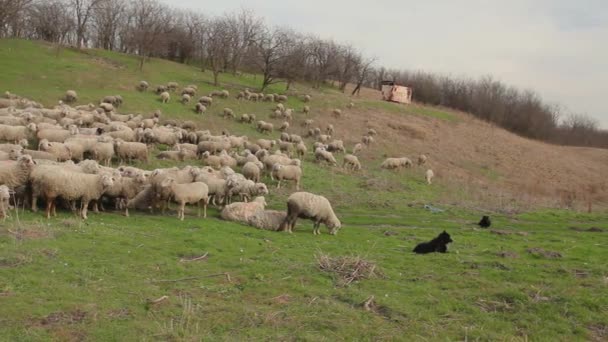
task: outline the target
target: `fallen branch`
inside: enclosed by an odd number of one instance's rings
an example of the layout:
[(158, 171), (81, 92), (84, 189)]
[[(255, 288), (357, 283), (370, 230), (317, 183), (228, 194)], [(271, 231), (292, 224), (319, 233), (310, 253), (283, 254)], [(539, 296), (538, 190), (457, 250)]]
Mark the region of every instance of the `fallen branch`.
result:
[(148, 303), (151, 304), (157, 304), (162, 302), (168, 299), (169, 297), (165, 295), (157, 299), (153, 300), (148, 300)]
[(175, 279), (155, 280), (150, 281), (153, 283), (163, 283), (174, 282), (187, 281), (200, 279), (205, 278), (216, 277), (221, 276), (225, 276), (227, 280), (231, 283), (231, 278), (228, 272), (222, 273), (207, 275), (202, 276), (190, 277)]
[(208, 252), (205, 252), (205, 254), (201, 256), (192, 258), (182, 258), (181, 257), (180, 262), (189, 262), (202, 260), (207, 258), (208, 254)]

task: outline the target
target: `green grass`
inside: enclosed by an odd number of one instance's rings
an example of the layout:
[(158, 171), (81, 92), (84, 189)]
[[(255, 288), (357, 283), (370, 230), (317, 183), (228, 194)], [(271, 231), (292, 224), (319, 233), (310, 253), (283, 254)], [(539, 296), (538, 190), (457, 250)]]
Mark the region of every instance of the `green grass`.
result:
[[(605, 294), (608, 283), (608, 212), (589, 214), (552, 210), (509, 216), (493, 215), (494, 228), (521, 234), (498, 235), (472, 225), (482, 213), (437, 204), (445, 189), (424, 184), (422, 170), (416, 168), (396, 173), (379, 170), (380, 159), (366, 159), (363, 170), (355, 174), (312, 163), (310, 155), (304, 161), (303, 189), (329, 197), (344, 226), (337, 236), (313, 236), (311, 221), (299, 221), (294, 235), (271, 232), (219, 220), (217, 209), (210, 210), (208, 219), (198, 219), (190, 212), (182, 223), (175, 216), (134, 212), (129, 219), (115, 213), (92, 214), (85, 223), (65, 211), (47, 222), (41, 213), (21, 212), (0, 224), (0, 341), (85, 340), (97, 341), (116, 340), (306, 340), (315, 341), (356, 340), (501, 340), (566, 341), (607, 338), (608, 298)], [(270, 104), (220, 100), (202, 118), (175, 101), (163, 106), (151, 92), (139, 93), (132, 88), (143, 78), (153, 85), (173, 81), (198, 84), (200, 95), (212, 90), (211, 75), (189, 66), (153, 59), (139, 72), (135, 57), (103, 51), (56, 50), (45, 44), (16, 40), (0, 40), (0, 87), (52, 106), (68, 88), (78, 90), (81, 103), (96, 102), (104, 95), (121, 94), (126, 100), (121, 112), (146, 113), (161, 107), (165, 118), (189, 119), (215, 132), (224, 127), (236, 134), (260, 137), (253, 127), (224, 120), (218, 116), (223, 106), (268, 119)], [(336, 276), (319, 270), (315, 256), (322, 253), (332, 256), (360, 256), (375, 263), (384, 276), (357, 282), (347, 287), (338, 286)], [(454, 240), (447, 254), (415, 255), (410, 250), (418, 243), (432, 238), (446, 229)], [(311, 105), (317, 116), (332, 108), (345, 106), (350, 100), (329, 87), (314, 93)], [(221, 74), (222, 87), (232, 91), (259, 86), (260, 76)], [(293, 185), (277, 190), (274, 182), (264, 178), (271, 189), (268, 201), (272, 209), (283, 209), (286, 197), (293, 191)], [(379, 101), (362, 101), (356, 105), (399, 113), (401, 106)], [(434, 108), (418, 107), (402, 112), (449, 119), (450, 115)], [(561, 253), (561, 258), (552, 259), (527, 253), (534, 246)], [(373, 294), (378, 310), (366, 312), (360, 304)], [(150, 169), (175, 165), (163, 160), (140, 166)], [(180, 262), (183, 257), (199, 256), (209, 253), (204, 261)], [(601, 227), (605, 232), (581, 232), (570, 228)], [(438, 206), (445, 211), (433, 213), (425, 209), (424, 204)], [(288, 105), (298, 109), (304, 104), (292, 96)], [(511, 252), (518, 257), (500, 257), (496, 252)], [(491, 179), (501, 177), (488, 169), (486, 176)], [(149, 302), (164, 296), (169, 298), (155, 305)], [(306, 85), (297, 84), (295, 89), (310, 91)], [(280, 93), (280, 84), (271, 89)], [(471, 168), (484, 168), (472, 162)]]

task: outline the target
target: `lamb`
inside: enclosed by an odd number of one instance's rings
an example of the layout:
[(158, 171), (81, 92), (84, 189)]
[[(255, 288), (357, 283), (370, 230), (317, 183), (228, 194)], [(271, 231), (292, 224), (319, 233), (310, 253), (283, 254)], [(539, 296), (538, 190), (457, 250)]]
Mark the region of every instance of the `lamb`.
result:
[(315, 161), (320, 162), (320, 161), (324, 161), (328, 163), (329, 164), (336, 166), (337, 162), (332, 153), (328, 151), (323, 148), (317, 148), (315, 151)]
[(148, 159), (148, 149), (146, 144), (137, 142), (126, 142), (118, 138), (114, 143), (115, 151), (121, 163), (125, 161), (129, 162), (133, 159), (137, 159), (147, 163)]
[(12, 189), (27, 183), (31, 172), (34, 167), (35, 163), (31, 156), (27, 155), (23, 155), (18, 158), (16, 162), (10, 161), (4, 161), (0, 162), (0, 185), (5, 185)]
[(63, 162), (72, 159), (72, 154), (68, 146), (62, 143), (56, 143), (58, 142), (50, 143), (48, 140), (44, 139), (39, 142), (39, 150), (44, 151), (50, 153), (55, 156), (57, 161)]
[(353, 171), (357, 171), (361, 169), (361, 165), (358, 159), (355, 155), (349, 154), (344, 155), (343, 168), (347, 169), (352, 169)]
[(283, 180), (291, 180), (295, 182), (295, 186), (297, 191), (301, 190), (300, 189), (300, 183), (302, 175), (302, 171), (300, 167), (295, 165), (288, 165), (274, 164), (272, 171), (272, 177), (278, 180), (277, 188), (280, 188), (281, 182)]
[(432, 178), (434, 177), (434, 173), (433, 170), (429, 169), (428, 169), (425, 174), (425, 179), (428, 185), (432, 184)]
[(207, 109), (207, 107), (203, 104), (199, 102), (200, 103), (196, 103), (195, 108), (195, 112), (198, 114), (203, 114)]
[(77, 101), (78, 100), (78, 96), (76, 91), (72, 90), (68, 90), (65, 94), (63, 100), (66, 103), (72, 103)]
[(332, 115), (337, 118), (341, 117), (342, 115), (342, 111), (339, 109), (335, 109), (332, 111)]
[(263, 168), (263, 164), (259, 161), (255, 162), (250, 161), (245, 163), (242, 169), (242, 173), (246, 179), (251, 180), (257, 183), (260, 182), (260, 175)]
[(8, 213), (10, 209), (10, 192), (8, 186), (4, 185), (0, 185), (0, 218), (4, 219), (8, 217), (9, 217)]
[(314, 220), (313, 232), (314, 236), (320, 234), (320, 224), (323, 223), (327, 226), (331, 235), (336, 235), (338, 231), (341, 227), (341, 223), (335, 214), (330, 203), (325, 197), (306, 192), (296, 192), (289, 196), (287, 203), (287, 215), (278, 230), (292, 233), (298, 218), (306, 218)]
[(264, 210), (267, 204), (263, 196), (257, 196), (253, 201), (249, 202), (238, 202), (227, 205), (221, 212), (220, 216), (223, 220), (245, 223), (249, 223), (250, 218), (260, 211)]
[(184, 220), (185, 205), (198, 203), (198, 217), (200, 217), (201, 206), (203, 207), (204, 213), (203, 217), (207, 218), (207, 206), (209, 202), (208, 193), (209, 190), (207, 185), (202, 182), (196, 182), (185, 184), (178, 184), (174, 177), (168, 177), (161, 183), (161, 187), (169, 191), (174, 201), (179, 204), (178, 213), (178, 219)]
[(149, 83), (145, 81), (140, 81), (140, 82), (137, 87), (137, 90), (141, 92), (142, 92), (146, 91), (149, 87)]
[(381, 165), (381, 168), (388, 169), (398, 169), (402, 167), (406, 167), (407, 168), (412, 166), (413, 164), (409, 158), (405, 157), (400, 157), (402, 158), (389, 158), (385, 159)]
[(183, 94), (181, 98), (181, 102), (182, 104), (186, 104), (190, 102), (191, 98), (190, 95), (186, 94)]
[(170, 95), (169, 92), (162, 92), (160, 95), (160, 99), (162, 103), (168, 103), (170, 99)]
[(355, 155), (361, 151), (362, 149), (363, 151), (363, 144), (359, 143), (358, 143), (353, 147), (352, 154)]
[(207, 107), (210, 107), (212, 105), (213, 99), (210, 97), (206, 96), (202, 96), (199, 100), (198, 102)]
[(327, 135), (333, 135), (334, 133), (334, 128), (333, 124), (328, 124), (327, 129), (326, 127), (326, 131)]
[(26, 126), (16, 126), (4, 125), (0, 124), (0, 141), (5, 141), (16, 144), (20, 141), (24, 139), (29, 140), (37, 130), (36, 124), (31, 123)]
[[(65, 170), (57, 172), (58, 167), (48, 166), (39, 166), (33, 170), (31, 175), (32, 189), (32, 197), (38, 197), (41, 195), (46, 199), (46, 215), (49, 219), (52, 212), (55, 217), (55, 198), (60, 197), (69, 201), (81, 200), (80, 215), (82, 219), (87, 219), (87, 213), (89, 202), (99, 200), (106, 190), (113, 186), (114, 180), (111, 176), (105, 175), (95, 175), (66, 171)], [(35, 201), (32, 201), (32, 205), (35, 206)]]
[(418, 166), (421, 166), (425, 164), (427, 160), (427, 156), (423, 154), (422, 154), (418, 157), (417, 162)]

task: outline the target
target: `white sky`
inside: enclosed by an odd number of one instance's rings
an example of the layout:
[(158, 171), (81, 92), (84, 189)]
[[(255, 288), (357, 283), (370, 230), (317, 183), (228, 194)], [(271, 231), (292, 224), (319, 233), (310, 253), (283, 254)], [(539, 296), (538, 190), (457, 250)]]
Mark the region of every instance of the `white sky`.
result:
[(211, 15), (217, 15), (244, 7), (252, 10), (270, 25), (288, 26), (305, 33), (311, 33), (341, 42), (351, 43), (369, 55), (378, 57), (378, 64), (393, 68), (416, 69), (472, 77), (492, 75), (508, 84), (537, 91), (547, 102), (559, 104), (574, 112), (588, 114), (598, 119), (604, 128), (608, 128), (608, 107), (603, 97), (608, 95), (608, 0), (511, 0), (507, 1), (489, 0), (379, 0), (375, 1), (363, 0), (227, 0), (215, 1), (185, 0), (163, 0), (171, 6), (196, 10)]

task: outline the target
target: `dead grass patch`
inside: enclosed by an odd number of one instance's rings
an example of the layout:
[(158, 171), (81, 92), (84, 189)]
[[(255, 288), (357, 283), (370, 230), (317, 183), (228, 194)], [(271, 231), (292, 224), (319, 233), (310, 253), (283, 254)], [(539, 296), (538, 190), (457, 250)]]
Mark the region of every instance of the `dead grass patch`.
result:
[(490, 230), (490, 232), (499, 235), (512, 235), (514, 234), (522, 236), (528, 236), (528, 232), (517, 231), (499, 230)]
[(519, 256), (517, 253), (509, 251), (502, 251), (495, 254), (498, 256), (504, 258), (519, 258)]
[(598, 323), (596, 324), (591, 324), (587, 326), (587, 328), (591, 334), (591, 340), (594, 341), (606, 341), (608, 338), (608, 325), (603, 323)]
[(580, 232), (603, 232), (605, 231), (601, 228), (595, 227), (591, 227), (587, 229), (582, 228), (578, 227), (570, 227), (571, 230), (574, 230)]
[(22, 254), (16, 254), (18, 255), (7, 257), (0, 257), (0, 268), (12, 268), (21, 266), (29, 263), (32, 262), (32, 258), (30, 255)]
[(410, 124), (390, 122), (386, 125), (392, 129), (400, 132), (400, 133), (412, 138), (417, 139), (423, 140), (426, 138), (426, 134), (424, 130), (416, 126)]
[(66, 312), (67, 311), (62, 311), (54, 312), (39, 320), (38, 319), (38, 323), (43, 326), (55, 325), (59, 325), (76, 324), (83, 322), (86, 318), (87, 312), (77, 309), (75, 310)]
[(536, 247), (527, 249), (528, 253), (538, 257), (542, 257), (550, 259), (553, 259), (562, 258), (562, 254), (559, 252), (553, 251), (549, 251), (542, 248)]
[(3, 228), (3, 233), (5, 233), (16, 240), (22, 241), (23, 240), (31, 240), (48, 238), (52, 238), (53, 234), (52, 230), (48, 227), (41, 224), (35, 224), (35, 225), (7, 227), (5, 231)]
[(337, 285), (345, 287), (350, 285), (353, 282), (373, 278), (382, 277), (383, 275), (375, 263), (366, 260), (359, 256), (353, 256), (331, 257), (326, 254), (320, 253), (316, 255), (318, 266), (322, 271), (333, 274)]

